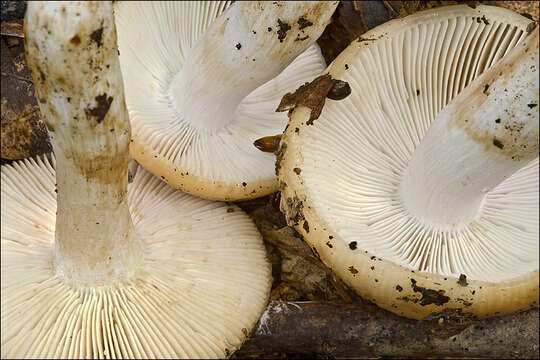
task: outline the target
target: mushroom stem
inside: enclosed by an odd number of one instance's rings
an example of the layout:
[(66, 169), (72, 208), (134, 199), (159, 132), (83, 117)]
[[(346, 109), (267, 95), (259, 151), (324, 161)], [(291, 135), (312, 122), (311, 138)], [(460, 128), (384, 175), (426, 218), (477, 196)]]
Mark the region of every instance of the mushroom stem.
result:
[(108, 284), (129, 279), (142, 255), (140, 243), (132, 232), (132, 223), (127, 202), (128, 158), (130, 131), (129, 119), (125, 105), (122, 79), (119, 65), (112, 6), (111, 2), (28, 2), (25, 21), (25, 37), (28, 65), (32, 72), (38, 100), (51, 136), (56, 158), (57, 200), (57, 211), (55, 235), (55, 269), (58, 276), (75, 283), (94, 285)]
[(478, 214), (487, 193), (529, 162), (538, 156), (539, 125), (538, 104), (539, 89), (538, 68), (538, 29), (536, 29), (500, 61), (475, 80), (438, 114), (421, 142), (416, 149), (404, 174), (399, 190), (403, 203), (413, 216), (440, 229), (453, 229), (468, 225)]
[(276, 76), (300, 54), (316, 41), (323, 31), (339, 2), (255, 2), (247, 1), (235, 3), (209, 27), (193, 47), (181, 71), (171, 81), (169, 91), (171, 101), (179, 113), (196, 128), (212, 131), (221, 128), (230, 122), (242, 99), (258, 87)]

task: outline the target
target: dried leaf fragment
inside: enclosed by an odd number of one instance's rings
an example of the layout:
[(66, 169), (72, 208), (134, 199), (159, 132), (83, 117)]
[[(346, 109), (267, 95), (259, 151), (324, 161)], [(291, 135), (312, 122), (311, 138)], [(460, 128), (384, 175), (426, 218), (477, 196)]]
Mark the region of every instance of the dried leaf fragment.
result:
[(314, 120), (320, 116), (324, 105), (326, 97), (336, 100), (342, 100), (350, 94), (350, 88), (347, 82), (333, 79), (329, 73), (315, 78), (311, 83), (306, 83), (298, 88), (294, 93), (288, 93), (284, 95), (276, 111), (280, 112), (293, 110), (297, 106), (305, 106), (311, 109), (310, 119), (305, 124), (312, 125)]

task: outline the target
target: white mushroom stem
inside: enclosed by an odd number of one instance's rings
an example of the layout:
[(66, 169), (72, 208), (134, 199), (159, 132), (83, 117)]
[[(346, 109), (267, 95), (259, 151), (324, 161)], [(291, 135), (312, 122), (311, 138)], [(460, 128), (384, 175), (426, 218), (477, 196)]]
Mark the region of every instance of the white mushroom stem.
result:
[(479, 77), (439, 113), (413, 155), (404, 174), (400, 189), (402, 202), (417, 219), (440, 229), (453, 229), (465, 226), (477, 216), (486, 193), (529, 162), (538, 156), (539, 125), (538, 104), (539, 90), (538, 67), (538, 29), (536, 29), (498, 63)]
[(326, 2), (260, 2), (242, 1), (234, 4), (207, 29), (203, 35), (192, 48), (180, 73), (174, 77), (170, 85), (170, 93), (171, 101), (189, 122), (196, 128), (211, 130), (221, 128), (230, 122), (240, 102), (255, 89), (276, 76), (300, 54), (313, 44), (322, 33), (337, 5), (338, 1)]
[(123, 84), (119, 64), (112, 6), (111, 2), (29, 2), (25, 20), (25, 36), (28, 65), (32, 71), (37, 97), (51, 136), (56, 158), (57, 200), (57, 211), (55, 237), (55, 269), (58, 275), (74, 283), (94, 285), (106, 284), (129, 279), (142, 255), (140, 244), (132, 232), (132, 224), (126, 197), (130, 126), (124, 99)]

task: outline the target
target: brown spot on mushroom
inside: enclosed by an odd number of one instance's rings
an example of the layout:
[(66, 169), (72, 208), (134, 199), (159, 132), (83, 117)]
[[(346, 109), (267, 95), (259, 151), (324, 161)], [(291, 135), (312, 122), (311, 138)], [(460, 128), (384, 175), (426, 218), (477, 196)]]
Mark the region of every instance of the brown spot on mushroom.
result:
[(464, 274), (460, 274), (459, 278), (457, 282), (460, 286), (466, 287), (468, 285), (466, 275)]
[(358, 270), (353, 267), (355, 266), (350, 266), (348, 269), (351, 273), (352, 274), (354, 275), (358, 273)]
[(304, 220), (303, 227), (303, 229), (307, 232), (305, 233), (309, 233), (309, 224), (307, 220), (305, 222)]
[(81, 42), (80, 36), (76, 35), (74, 36), (70, 39), (70, 43), (72, 43), (74, 45), (79, 45)]
[(301, 169), (297, 167), (292, 170), (298, 175), (300, 175), (301, 171)]
[(457, 303), (458, 302), (461, 302), (464, 306), (468, 307), (472, 305), (472, 303), (465, 300), (461, 298), (456, 298)]
[(398, 284), (399, 285), (395, 285), (397, 286), (395, 287), (398, 292), (402, 292), (403, 290), (403, 288)]

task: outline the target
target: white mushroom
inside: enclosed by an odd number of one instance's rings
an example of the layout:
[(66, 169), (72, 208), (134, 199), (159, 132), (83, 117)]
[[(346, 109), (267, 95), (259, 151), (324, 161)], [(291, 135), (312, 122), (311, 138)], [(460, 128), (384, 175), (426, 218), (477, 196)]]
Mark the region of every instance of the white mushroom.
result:
[(379, 26), (352, 43), (327, 69), (333, 78), (348, 81), (352, 90), (351, 96), (339, 101), (327, 100), (322, 115), (309, 126), (310, 109), (297, 107), (282, 141), (279, 177), (283, 183), (282, 204), (288, 218), (320, 255), (322, 260), (364, 297), (389, 310), (408, 317), (421, 318), (431, 313), (452, 309), (484, 316), (500, 314), (538, 305), (538, 32), (529, 20), (502, 8), (461, 5), (430, 10)]
[(325, 28), (338, 2), (261, 2), (239, 1), (225, 10), (229, 2), (120, 2), (115, 7), (121, 66), (125, 83), (127, 105), (133, 127), (131, 154), (140, 164), (172, 186), (200, 197), (217, 200), (234, 200), (257, 197), (276, 191), (278, 187), (274, 169), (275, 155), (261, 152), (253, 146), (253, 141), (268, 135), (281, 134), (287, 122), (287, 117), (274, 111), (282, 95), (321, 73), (326, 65), (315, 41)]
[(46, 157), (21, 161), (2, 167), (1, 208), (1, 358), (222, 358), (229, 355), (243, 343), (264, 310), (270, 290), (271, 273), (260, 234), (247, 215), (236, 207), (195, 198), (174, 189), (139, 167), (128, 186), (129, 119), (124, 100), (111, 2), (28, 2), (25, 21), (25, 37), (28, 63), (32, 73), (41, 109), (50, 131), (56, 159)]

